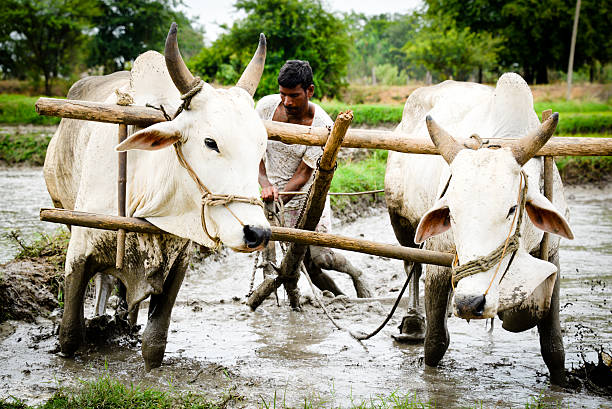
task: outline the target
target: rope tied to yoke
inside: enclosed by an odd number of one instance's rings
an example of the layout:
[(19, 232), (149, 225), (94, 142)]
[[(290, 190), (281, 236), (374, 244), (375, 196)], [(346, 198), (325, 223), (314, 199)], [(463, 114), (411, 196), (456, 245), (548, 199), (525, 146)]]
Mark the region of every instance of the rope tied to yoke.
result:
[[(519, 247), (520, 232), (525, 208), (527, 193), (528, 189), (527, 176), (524, 171), (521, 171), (521, 178), (519, 184), (519, 197), (516, 199), (519, 204), (518, 215), (518, 222), (517, 220), (517, 212), (515, 211), (508, 235), (505, 241), (494, 250), (487, 255), (470, 261), (460, 266), (456, 266), (457, 257), (455, 257), (452, 268), (452, 283), (453, 289), (461, 279), (478, 273), (488, 271), (496, 265), (498, 266), (484, 295), (487, 294), (498, 272), (504, 257), (507, 253), (513, 253), (517, 251)], [(514, 234), (510, 234), (515, 221), (517, 221)], [(524, 187), (520, 185), (524, 179)]]

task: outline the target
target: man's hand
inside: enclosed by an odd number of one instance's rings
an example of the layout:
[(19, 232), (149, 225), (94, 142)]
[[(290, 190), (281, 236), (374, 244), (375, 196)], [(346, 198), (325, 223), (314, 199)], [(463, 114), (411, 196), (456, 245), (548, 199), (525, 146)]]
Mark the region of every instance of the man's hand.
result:
[(263, 187), (262, 186), (261, 197), (264, 202), (269, 202), (274, 200), (278, 200), (279, 195), (277, 187), (273, 185), (268, 185), (270, 186)]

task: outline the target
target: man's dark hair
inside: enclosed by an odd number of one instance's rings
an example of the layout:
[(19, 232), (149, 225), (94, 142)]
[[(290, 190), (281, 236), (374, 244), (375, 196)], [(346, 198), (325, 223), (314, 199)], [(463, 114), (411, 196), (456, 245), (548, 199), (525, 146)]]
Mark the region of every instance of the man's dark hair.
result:
[(288, 60), (279, 71), (278, 80), (278, 84), (283, 87), (290, 88), (294, 88), (300, 84), (305, 91), (309, 86), (313, 84), (313, 75), (311, 67), (308, 61), (296, 60)]

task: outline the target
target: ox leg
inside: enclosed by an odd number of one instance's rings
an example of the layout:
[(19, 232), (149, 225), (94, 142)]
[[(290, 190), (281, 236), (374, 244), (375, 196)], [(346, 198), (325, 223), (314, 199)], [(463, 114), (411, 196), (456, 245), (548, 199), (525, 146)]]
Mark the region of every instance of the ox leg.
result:
[(116, 281), (113, 276), (103, 273), (99, 273), (94, 276), (95, 290), (96, 295), (95, 298), (95, 315), (100, 316), (105, 314), (107, 302), (114, 288)]
[(165, 281), (163, 291), (161, 294), (151, 296), (147, 324), (142, 337), (142, 353), (145, 363), (145, 370), (149, 371), (154, 368), (160, 367), (165, 353), (168, 331), (172, 310), (179, 290), (185, 275), (188, 263), (188, 252), (185, 252), (176, 260)]
[[(69, 249), (66, 262), (66, 271), (64, 289), (64, 310), (61, 323), (59, 335), (60, 346), (62, 355), (67, 356), (72, 356), (84, 342), (85, 338), (84, 301), (84, 297), (87, 286), (94, 273), (91, 269), (85, 255), (80, 254), (76, 258), (73, 251)], [(69, 248), (74, 244), (71, 239)]]
[(450, 293), (451, 293), (450, 269), (445, 267), (436, 266), (430, 265), (428, 268), (425, 278), (425, 306), (427, 325), (424, 347), (425, 355), (425, 364), (429, 366), (436, 366), (443, 357), (449, 345), (450, 338), (447, 326), (447, 311)]
[(543, 359), (549, 370), (552, 384), (564, 386), (565, 382), (565, 355), (559, 317), (560, 274), (558, 251), (550, 257), (550, 262), (556, 265), (559, 270), (556, 280), (551, 301), (550, 309), (547, 315), (541, 319), (537, 325), (540, 339), (541, 352)]
[(372, 297), (372, 293), (363, 277), (363, 275), (361, 271), (353, 266), (344, 256), (328, 248), (316, 246), (309, 246), (310, 257), (317, 268), (319, 269), (333, 270), (344, 273), (350, 276), (352, 280), (358, 298), (367, 298)]
[[(419, 284), (423, 266), (419, 263), (413, 263), (405, 261), (404, 266), (405, 273), (409, 276), (411, 271), (413, 275), (409, 285), (409, 307), (400, 325), (400, 334), (393, 337), (399, 342), (422, 342), (425, 338), (426, 324), (424, 315), (419, 305)], [(396, 237), (402, 246), (416, 248), (414, 241), (415, 231), (409, 220), (401, 216), (394, 212), (390, 211), (389, 213), (392, 226)]]
[(321, 267), (314, 261), (311, 252), (311, 248), (315, 246), (309, 246), (305, 255), (304, 260), (304, 264), (312, 282), (318, 288), (322, 291), (330, 291), (336, 296), (344, 294), (329, 275), (322, 271)]

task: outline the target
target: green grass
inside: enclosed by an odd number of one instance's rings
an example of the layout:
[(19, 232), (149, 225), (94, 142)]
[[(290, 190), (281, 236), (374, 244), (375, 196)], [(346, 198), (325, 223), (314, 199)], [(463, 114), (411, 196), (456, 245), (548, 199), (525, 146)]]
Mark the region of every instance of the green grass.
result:
[(107, 376), (104, 376), (95, 381), (83, 381), (81, 387), (73, 392), (61, 388), (46, 402), (38, 406), (32, 407), (19, 400), (0, 400), (0, 408), (21, 409), (33, 408), (44, 409), (83, 409), (87, 408), (104, 409), (164, 409), (168, 408), (185, 409), (212, 409), (224, 407), (230, 399), (237, 399), (236, 395), (230, 394), (229, 399), (218, 402), (213, 402), (201, 395), (176, 392), (166, 392), (152, 388), (135, 385), (126, 386), (122, 383)]
[[(374, 150), (365, 159), (357, 161), (340, 161), (331, 183), (330, 192), (355, 192), (382, 189), (384, 188), (384, 177), (388, 152), (384, 150)], [(331, 196), (330, 200), (332, 207), (336, 210), (340, 210), (352, 201), (361, 200), (362, 196)]]
[[(587, 133), (608, 132), (612, 131), (612, 105), (602, 103), (569, 101), (571, 102), (545, 102), (536, 104), (535, 109), (540, 113), (545, 109), (549, 108), (560, 113), (560, 119), (558, 127), (558, 133)], [(321, 103), (321, 105), (333, 119), (342, 111), (351, 108), (354, 113), (353, 125), (361, 126), (365, 125), (369, 126), (392, 125), (399, 124), (402, 117), (403, 105), (371, 105), (363, 104), (349, 105), (335, 101)]]
[(9, 134), (0, 134), (0, 160), (12, 165), (20, 163), (35, 166), (41, 166), (44, 162), (47, 148), (51, 139), (51, 135), (47, 135), (38, 133), (28, 133), (26, 134), (11, 135)]
[(597, 112), (612, 111), (612, 105), (606, 104), (606, 103), (586, 101), (575, 101), (543, 101), (534, 103), (534, 108), (536, 112), (540, 113), (545, 110), (550, 109), (554, 112), (564, 113), (567, 112), (579, 112), (583, 113), (590, 112)]
[(21, 124), (52, 125), (60, 123), (60, 118), (56, 117), (41, 116), (36, 113), (35, 108), (35, 103), (39, 98), (21, 95), (7, 94), (0, 94), (0, 123)]
[(583, 113), (579, 112), (563, 113), (560, 114), (559, 121), (556, 132), (559, 134), (590, 133), (608, 133), (612, 131), (612, 111), (606, 112), (597, 112)]
[(359, 104), (349, 105), (338, 102), (325, 102), (320, 105), (330, 116), (334, 120), (340, 111), (344, 111), (348, 109), (352, 109), (354, 114), (353, 125), (362, 125), (375, 126), (383, 124), (397, 124), (401, 121), (403, 109), (403, 105), (379, 105)]
[[(368, 409), (430, 409), (445, 407), (432, 400), (423, 402), (415, 393), (405, 395), (395, 392), (388, 395), (378, 395), (359, 402), (354, 402), (348, 406), (331, 405), (326, 401), (316, 397), (305, 398), (299, 406), (287, 406), (285, 398), (280, 398), (275, 391), (273, 397), (267, 400), (261, 396), (259, 402), (248, 402), (242, 397), (234, 393), (231, 388), (219, 401), (212, 401), (203, 395), (172, 390), (166, 391), (132, 384), (128, 386), (106, 375), (95, 381), (82, 381), (81, 386), (73, 391), (62, 388), (47, 401), (37, 406), (29, 406), (19, 399), (0, 400), (0, 408), (9, 409), (143, 409), (155, 408), (198, 409), (221, 409), (234, 402), (240, 407), (249, 407), (265, 409), (284, 409), (292, 407), (298, 407), (306, 409), (333, 408)], [(524, 409), (546, 409), (561, 408), (560, 402), (540, 396), (530, 396)], [(479, 402), (465, 408), (483, 409), (488, 407)]]

